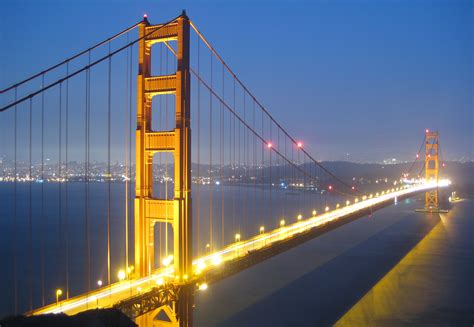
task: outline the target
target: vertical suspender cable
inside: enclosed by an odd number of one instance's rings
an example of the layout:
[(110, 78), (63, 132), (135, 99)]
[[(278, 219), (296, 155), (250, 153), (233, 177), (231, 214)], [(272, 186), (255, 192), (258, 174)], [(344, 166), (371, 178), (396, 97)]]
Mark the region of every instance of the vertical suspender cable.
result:
[[(224, 217), (224, 188), (223, 178), (224, 154), (224, 108), (221, 102), (220, 115), (220, 187), (221, 209), (221, 246), (224, 247), (225, 245), (225, 239), (224, 232), (225, 234), (224, 222), (225, 224)], [(222, 98), (225, 99), (225, 95), (224, 93), (225, 89), (224, 84), (224, 66), (222, 66)]]
[[(200, 94), (201, 84), (198, 80), (197, 90), (198, 94), (197, 95), (197, 182), (198, 180), (197, 187), (197, 226), (196, 226), (197, 254), (198, 258), (200, 254), (200, 213), (201, 215), (200, 208), (200, 204), (201, 194), (200, 192), (201, 188), (201, 184), (200, 167), (201, 165), (200, 158), (200, 110), (201, 102), (200, 98)], [(198, 74), (200, 74), (200, 37), (197, 40), (197, 66)]]
[[(44, 92), (42, 92), (41, 97), (41, 182), (41, 204), (40, 213), (42, 225), (41, 229), (42, 233), (41, 256), (41, 303), (43, 307), (45, 304), (45, 249), (47, 225), (46, 217), (44, 215), (44, 153)], [(44, 86), (44, 73), (42, 76), (42, 89)]]
[[(269, 154), (270, 158), (269, 163), (270, 161), (269, 172), (269, 199), (270, 219), (273, 219), (273, 214), (272, 191), (272, 150), (270, 147)], [(269, 127), (270, 135), (270, 140), (272, 140), (272, 122), (270, 119), (270, 129)]]
[[(161, 130), (159, 131), (165, 130), (163, 120), (163, 116), (164, 112), (163, 107), (163, 96), (158, 97), (160, 101), (159, 108), (159, 113), (158, 130)], [(167, 228), (167, 223), (159, 223), (159, 250), (160, 256), (159, 254), (160, 261), (160, 263), (163, 256), (162, 249), (163, 251), (163, 239), (162, 234), (163, 228)], [(163, 45), (164, 44), (160, 43), (160, 60), (159, 73), (160, 75), (164, 75), (167, 74), (163, 72)], [(162, 155), (159, 155), (159, 164), (160, 170), (161, 172), (163, 162), (162, 161)], [(163, 198), (163, 196), (162, 191), (163, 193), (162, 187), (160, 187), (159, 192), (159, 198)]]
[[(128, 48), (130, 49), (129, 76), (129, 115), (128, 122), (129, 126), (128, 129), (129, 133), (128, 142), (129, 167), (128, 174), (128, 180), (131, 181), (132, 154), (132, 74), (133, 52), (133, 44)], [(128, 204), (132, 204), (132, 186), (130, 181), (128, 184)], [(127, 252), (129, 249), (129, 235), (127, 231), (127, 243), (126, 241)], [(128, 221), (131, 216), (129, 212), (128, 217)], [(128, 211), (131, 210), (129, 205)], [(128, 255), (127, 258), (128, 261)]]
[[(14, 302), (15, 314), (19, 313), (18, 312), (18, 292), (17, 269), (17, 208), (17, 105), (15, 105), (14, 110), (14, 197), (13, 234), (13, 267), (14, 289), (14, 296), (13, 298)], [(17, 89), (15, 86), (15, 102), (17, 99)]]
[[(234, 163), (235, 159), (235, 119), (234, 115), (229, 115), (230, 128), (229, 129), (230, 131), (229, 136), (229, 152), (230, 164), (232, 171), (232, 183), (235, 183), (235, 177), (234, 179), (235, 173), (234, 169), (235, 167)], [(232, 192), (232, 231), (236, 230), (235, 229), (235, 190), (233, 187)], [(235, 111), (235, 79), (234, 82), (233, 102), (232, 105)]]
[[(86, 250), (86, 259), (85, 263), (86, 277), (86, 289), (89, 294), (90, 290), (90, 278), (91, 280), (90, 271), (90, 247), (89, 224), (89, 142), (90, 102), (90, 68), (87, 68), (86, 73), (85, 114), (85, 173), (84, 177), (85, 195), (85, 234), (86, 238), (85, 242)], [(88, 56), (89, 64), (91, 59), (91, 54), (89, 50)]]
[[(69, 129), (69, 78), (66, 81), (66, 87), (65, 122), (65, 172), (65, 231), (66, 235), (65, 240), (66, 264), (66, 298), (69, 298), (69, 243), (68, 239), (69, 223), (69, 203), (68, 199), (69, 187), (69, 172), (68, 159)], [(69, 60), (66, 65), (66, 75), (69, 75)]]
[[(262, 182), (261, 189), (261, 201), (263, 202), (265, 199), (265, 161), (264, 163), (265, 155), (265, 145), (262, 141), (261, 154), (262, 159), (261, 164), (261, 168), (262, 172), (261, 177), (261, 184)], [(261, 111), (261, 133), (262, 137), (265, 137), (264, 130), (264, 118), (263, 111)], [(264, 212), (266, 215), (266, 205), (263, 211), (262, 215), (262, 217)]]
[[(165, 153), (165, 178), (166, 176), (165, 183), (165, 200), (168, 200), (168, 153)], [(168, 224), (165, 224), (165, 256), (168, 257)], [(165, 128), (167, 131), (169, 127), (168, 124), (168, 97), (166, 97), (165, 104)], [(169, 59), (169, 51), (166, 51), (166, 74), (170, 73), (169, 72), (168, 67), (169, 67), (168, 63)], [(166, 217), (165, 217), (167, 221), (167, 210), (165, 213)]]
[(62, 163), (62, 82), (59, 85), (58, 122), (58, 220), (59, 224), (58, 229), (58, 237), (60, 250), (59, 248), (60, 257), (59, 255), (59, 261), (61, 273), (61, 281), (62, 283), (63, 272), (63, 268), (65, 272), (65, 267), (63, 267), (64, 250), (63, 241), (62, 203), (62, 171), (61, 167)]
[[(214, 248), (213, 239), (213, 204), (212, 199), (213, 193), (212, 168), (213, 170), (212, 163), (212, 94), (213, 93), (209, 92), (209, 140), (210, 144), (209, 153), (209, 193), (210, 191), (209, 198), (209, 243), (212, 249)], [(212, 53), (210, 55), (210, 81), (211, 89), (213, 84)]]
[[(243, 203), (241, 202), (242, 198), (241, 194), (242, 190), (241, 188), (242, 184), (241, 177), (240, 171), (241, 173), (241, 123), (239, 119), (237, 126), (238, 126), (238, 144), (237, 142), (238, 150), (238, 165), (237, 169), (238, 185), (237, 184), (238, 190), (238, 203)], [(238, 233), (241, 234), (241, 220), (242, 214), (241, 216), (240, 211), (243, 208), (239, 206), (239, 212), (238, 229)]]
[[(235, 173), (236, 175), (235, 166), (235, 117), (234, 115), (230, 115), (232, 125), (231, 128), (231, 146), (230, 146), (232, 157), (232, 169), (233, 183), (235, 183)], [(232, 192), (232, 205), (233, 209), (232, 216), (232, 230), (235, 231), (235, 188)], [(233, 81), (233, 108), (235, 111), (236, 103), (236, 99), (235, 78)]]
[[(128, 130), (129, 126), (128, 121), (128, 113), (130, 109), (129, 107), (130, 105), (129, 98), (132, 96), (128, 92), (129, 75), (131, 74), (128, 64), (130, 53), (130, 47), (126, 52), (125, 64), (126, 68), (125, 86), (127, 90), (126, 94), (125, 119), (125, 140), (124, 144), (125, 152), (124, 150), (125, 162), (125, 266), (128, 272), (129, 263), (128, 262), (128, 222), (129, 217), (128, 215), (129, 211), (128, 182), (129, 167), (128, 156), (128, 137), (130, 132)], [(129, 44), (129, 33), (127, 33), (127, 44)]]
[(28, 233), (29, 239), (29, 271), (30, 275), (29, 286), (29, 306), (31, 311), (33, 308), (33, 285), (34, 287), (33, 280), (33, 239), (32, 235), (33, 231), (32, 220), (32, 121), (33, 123), (32, 116), (32, 109), (33, 111), (32, 102), (33, 98), (30, 98), (29, 105), (29, 174), (29, 206), (28, 217), (29, 229)]
[[(246, 190), (244, 190), (243, 209), (243, 231), (244, 229), (245, 231), (248, 226), (247, 222), (248, 218), (247, 216), (248, 214), (248, 205), (247, 201), (248, 197)], [(242, 165), (245, 172), (247, 171), (247, 166), (246, 168), (247, 163), (246, 148), (246, 137), (248, 129), (244, 129), (242, 137), (243, 137), (243, 161)], [(246, 94), (244, 90), (243, 95), (243, 120), (246, 121)], [(244, 176), (246, 177), (246, 172), (244, 175), (242, 172), (242, 176), (240, 184), (242, 184)]]
[[(256, 150), (257, 142), (255, 134), (253, 137), (252, 147), (253, 149), (253, 173), (254, 181), (253, 186), (254, 190), (253, 216), (254, 222), (256, 219), (257, 215), (256, 211), (257, 203), (257, 184), (256, 186), (257, 178), (256, 157), (257, 155)], [(253, 129), (256, 130), (256, 114), (255, 101), (253, 101)]]
[[(107, 118), (107, 278), (109, 286), (111, 282), (111, 256), (110, 241), (111, 243), (110, 234), (111, 205), (111, 163), (110, 165), (111, 157), (111, 98), (112, 86), (111, 82), (112, 66), (112, 57), (109, 57), (108, 62), (108, 95)], [(109, 42), (109, 55), (111, 50), (111, 45)]]

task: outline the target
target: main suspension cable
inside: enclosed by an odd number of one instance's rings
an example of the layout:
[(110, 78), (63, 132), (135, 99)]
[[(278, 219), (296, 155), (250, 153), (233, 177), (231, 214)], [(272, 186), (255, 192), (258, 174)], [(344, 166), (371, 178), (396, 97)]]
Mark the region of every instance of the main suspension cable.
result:
[[(230, 68), (224, 61), (222, 58), (197, 28), (194, 23), (190, 21), (191, 26), (198, 35), (203, 41), (209, 49), (218, 59), (232, 76), (241, 86), (244, 90), (255, 102), (268, 117), (275, 123), (277, 127), (281, 129), (286, 136), (291, 140), (294, 145), (298, 145), (298, 143), (274, 118), (269, 112), (257, 99)], [(329, 175), (343, 185), (352, 190), (352, 186), (348, 184), (334, 174), (328, 169), (307, 152), (303, 147), (301, 150), (311, 160), (322, 169)], [(360, 193), (357, 189), (356, 192)]]
[(60, 67), (81, 56), (117, 38), (133, 29), (137, 27), (141, 22), (135, 24), (116, 34), (96, 44), (91, 47), (76, 54), (46, 69), (27, 78), (8, 87), (0, 91), (0, 95), (1, 94), (19, 86), (26, 83), (55, 69)]
[[(13, 107), (18, 104), (47, 90), (64, 81), (77, 75), (82, 72), (86, 71), (96, 65), (128, 48), (129, 47), (159, 30), (176, 21), (180, 16), (177, 17), (158, 27), (150, 32), (127, 44), (123, 46), (118, 49), (113, 51), (107, 55), (91, 63), (89, 59), (89, 64), (62, 78), (61, 78), (54, 82), (15, 101), (1, 108), (0, 107), (0, 112), (1, 112)], [(90, 50), (89, 52), (89, 57), (90, 59)]]

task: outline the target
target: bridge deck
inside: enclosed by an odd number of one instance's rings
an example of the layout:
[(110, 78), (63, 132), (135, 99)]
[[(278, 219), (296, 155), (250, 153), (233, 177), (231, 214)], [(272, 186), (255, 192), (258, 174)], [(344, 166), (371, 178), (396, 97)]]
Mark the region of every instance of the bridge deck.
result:
[[(387, 205), (396, 199), (402, 199), (427, 190), (448, 185), (445, 180), (438, 183), (425, 183), (363, 200), (314, 217), (307, 218), (248, 239), (237, 242), (217, 252), (192, 260), (197, 279), (202, 280), (215, 281), (242, 270), (265, 259), (303, 242), (323, 232), (336, 228), (342, 224), (364, 215), (369, 211), (375, 211)], [(173, 278), (173, 267), (157, 269), (153, 275), (143, 278), (123, 281), (65, 300), (37, 309), (29, 314), (61, 313), (73, 314), (90, 309), (110, 307), (119, 302), (140, 294), (147, 293), (165, 283), (172, 282)], [(224, 264), (227, 269), (220, 269)]]

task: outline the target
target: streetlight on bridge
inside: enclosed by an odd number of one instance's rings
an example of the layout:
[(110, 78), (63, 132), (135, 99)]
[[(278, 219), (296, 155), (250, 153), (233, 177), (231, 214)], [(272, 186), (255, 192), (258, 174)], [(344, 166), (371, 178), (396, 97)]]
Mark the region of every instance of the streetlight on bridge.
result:
[(56, 302), (58, 306), (59, 303), (59, 299), (62, 294), (62, 290), (61, 289), (57, 289), (56, 292)]

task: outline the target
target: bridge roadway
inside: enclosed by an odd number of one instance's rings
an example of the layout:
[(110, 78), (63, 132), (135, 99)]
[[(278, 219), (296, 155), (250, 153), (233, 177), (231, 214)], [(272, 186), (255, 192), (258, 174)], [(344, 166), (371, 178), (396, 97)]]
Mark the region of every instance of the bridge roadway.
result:
[[(193, 265), (195, 273), (200, 280), (205, 279), (208, 274), (211, 281), (219, 274), (219, 266), (234, 263), (251, 254), (268, 251), (273, 247), (298, 238), (292, 236), (302, 235), (323, 229), (331, 225), (340, 226), (335, 223), (351, 216), (361, 216), (356, 213), (364, 214), (369, 210), (376, 210), (395, 201), (395, 199), (402, 199), (436, 187), (444, 187), (450, 185), (448, 180), (440, 180), (437, 184), (433, 182), (418, 183), (385, 193), (378, 196), (364, 197), (349, 205), (342, 204), (339, 208), (313, 217), (309, 217), (248, 239), (234, 243), (219, 251), (193, 260)], [(139, 279), (124, 280), (92, 291), (88, 293), (67, 299), (38, 309), (27, 314), (43, 314), (64, 312), (69, 315), (90, 309), (110, 307), (119, 302), (149, 291), (173, 280), (173, 266), (158, 269), (150, 276)]]

